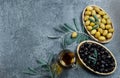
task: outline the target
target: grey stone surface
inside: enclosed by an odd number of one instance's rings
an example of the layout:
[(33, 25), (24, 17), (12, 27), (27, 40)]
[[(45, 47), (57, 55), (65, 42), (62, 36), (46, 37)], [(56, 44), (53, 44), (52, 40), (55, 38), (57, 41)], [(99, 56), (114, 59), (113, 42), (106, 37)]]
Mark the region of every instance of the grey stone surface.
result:
[[(120, 21), (119, 23), (120, 17), (120, 8), (119, 10), (120, 4), (120, 0), (69, 0), (0, 0), (0, 78), (42, 78), (40, 77), (24, 75), (22, 72), (23, 71), (29, 66), (33, 67), (37, 66), (34, 59), (38, 59), (42, 58), (46, 60), (47, 60), (47, 54), (50, 53), (57, 53), (61, 50), (60, 46), (60, 42), (57, 40), (50, 40), (46, 37), (49, 35), (58, 34), (53, 31), (53, 27), (59, 26), (59, 24), (63, 24), (65, 22), (72, 24), (72, 20), (73, 18), (77, 18), (81, 26), (81, 20), (80, 22), (81, 17), (81, 13), (82, 11), (85, 7), (86, 6), (90, 4), (95, 4), (100, 6), (108, 12), (111, 17), (114, 24), (115, 30), (115, 34), (113, 39), (110, 43), (106, 44), (105, 45), (112, 51), (116, 58), (118, 65), (118, 67), (114, 74), (113, 74), (109, 76), (101, 76), (93, 74), (88, 71), (84, 70), (81, 66), (80, 70), (76, 70), (70, 69), (72, 70), (68, 71), (61, 75), (61, 78), (120, 78), (120, 27)], [(74, 47), (70, 47), (71, 50), (74, 50)]]

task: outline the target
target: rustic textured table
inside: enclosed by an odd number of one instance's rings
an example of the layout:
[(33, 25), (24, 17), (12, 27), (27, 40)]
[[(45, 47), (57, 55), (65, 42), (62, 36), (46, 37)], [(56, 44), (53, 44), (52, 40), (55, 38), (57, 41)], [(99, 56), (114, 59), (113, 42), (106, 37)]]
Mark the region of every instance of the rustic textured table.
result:
[[(57, 40), (51, 40), (47, 38), (48, 35), (59, 34), (54, 31), (53, 32), (53, 27), (59, 26), (59, 24), (68, 23), (73, 24), (72, 21), (73, 18), (77, 18), (77, 20), (81, 26), (81, 13), (84, 8), (88, 5), (91, 4), (95, 4), (101, 7), (108, 12), (111, 17), (114, 24), (115, 30), (115, 34), (113, 40), (107, 44), (105, 44), (113, 53), (115, 55), (118, 65), (118, 67), (114, 74), (113, 74), (109, 76), (101, 76), (93, 74), (86, 70), (85, 70), (81, 67), (80, 66), (80, 70), (77, 70), (71, 69), (61, 75), (61, 78), (120, 78), (120, 27), (120, 8), (119, 10), (120, 4), (120, 0), (69, 0), (0, 0), (0, 78), (40, 78), (42, 77), (34, 76), (29, 76), (22, 73), (22, 71), (26, 70), (26, 68), (30, 66), (33, 67), (37, 66), (35, 59), (39, 59), (42, 58), (46, 60), (47, 58), (47, 54), (50, 53), (54, 53), (58, 54), (61, 49), (60, 46), (60, 42)], [(75, 47), (73, 46), (77, 44), (74, 44), (68, 47), (68, 48), (74, 51)]]

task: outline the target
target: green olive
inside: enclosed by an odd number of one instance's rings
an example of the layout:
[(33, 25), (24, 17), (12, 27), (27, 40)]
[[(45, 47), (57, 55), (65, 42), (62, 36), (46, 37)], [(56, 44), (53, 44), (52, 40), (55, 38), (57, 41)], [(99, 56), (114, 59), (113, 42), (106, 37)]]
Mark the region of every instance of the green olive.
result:
[(100, 28), (105, 29), (105, 24), (101, 23), (100, 24)]
[(107, 30), (108, 29), (112, 28), (112, 27), (110, 24), (105, 26)]
[(96, 12), (100, 12), (100, 9), (97, 7), (94, 8)]
[(77, 36), (77, 32), (72, 32), (71, 36), (72, 38), (76, 38)]
[(111, 33), (115, 32), (114, 31), (113, 27), (112, 29), (111, 27), (108, 31)]
[(84, 19), (85, 21), (89, 19), (89, 16), (87, 15), (85, 15)]
[(92, 28), (91, 26), (87, 26), (87, 28), (89, 31), (93, 29)]
[(98, 39), (101, 41), (105, 41), (106, 39), (104, 36), (100, 36)]
[(85, 15), (91, 15), (91, 11), (87, 11), (86, 10)]
[(96, 11), (94, 10), (92, 10), (92, 15), (96, 15)]
[(94, 35), (97, 31), (95, 29), (91, 31), (91, 34)]
[(92, 6), (88, 6), (86, 9), (88, 10), (86, 11), (90, 11), (94, 9), (93, 8)]
[(88, 19), (85, 23), (86, 27), (87, 26), (91, 23), (90, 22)]
[(96, 16), (99, 18), (101, 18), (101, 15), (97, 14)]
[(106, 37), (109, 39), (112, 37), (112, 33), (108, 33)]
[(99, 14), (101, 15), (105, 15), (105, 12), (104, 11), (100, 11)]
[(94, 26), (96, 24), (92, 22), (91, 21), (90, 26)]
[(108, 30), (104, 30), (103, 32), (103, 36), (106, 36), (108, 34)]
[(107, 19), (107, 24), (111, 24), (112, 23), (110, 19)]
[(106, 24), (106, 20), (104, 18), (100, 21), (105, 24)]
[(104, 15), (103, 17), (104, 19), (108, 19), (110, 17), (108, 15)]
[(97, 38), (100, 37), (100, 32), (99, 31), (95, 33), (95, 37)]
[(98, 31), (102, 34), (103, 33), (103, 29), (102, 28), (98, 28)]

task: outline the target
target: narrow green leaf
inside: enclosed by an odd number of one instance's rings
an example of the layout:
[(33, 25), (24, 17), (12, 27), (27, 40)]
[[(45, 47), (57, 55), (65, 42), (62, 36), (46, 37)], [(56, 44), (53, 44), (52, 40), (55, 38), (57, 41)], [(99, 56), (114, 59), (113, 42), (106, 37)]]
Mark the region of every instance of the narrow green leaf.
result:
[(92, 60), (96, 61), (96, 59), (90, 56), (88, 58)]
[(22, 73), (29, 75), (35, 75), (37, 74), (32, 72), (26, 71), (25, 71)]
[(50, 70), (48, 69), (44, 69), (45, 72), (50, 72)]
[(89, 18), (90, 22), (96, 23), (95, 22), (93, 19)]
[(65, 23), (64, 26), (64, 27), (70, 31), (71, 29), (71, 31), (75, 31), (76, 30), (72, 28), (72, 27)]
[(65, 40), (63, 36), (61, 45), (64, 50), (66, 47)]
[(47, 64), (47, 62), (46, 61), (41, 59), (39, 61), (38, 59), (35, 61), (39, 64)]
[(80, 43), (82, 39), (82, 37), (80, 33), (78, 36), (77, 43)]
[(44, 69), (41, 70), (48, 72), (50, 72), (49, 66), (47, 65), (43, 65), (40, 67)]
[(88, 57), (90, 61), (91, 59), (95, 66), (96, 62), (96, 58), (94, 58), (90, 56)]
[(48, 36), (48, 38), (53, 39), (59, 39), (61, 37), (59, 36)]
[(33, 68), (28, 67), (28, 70), (34, 73), (36, 73), (36, 70)]
[(79, 43), (85, 40), (88, 40), (90, 38), (86, 35), (81, 33), (79, 33), (77, 41), (77, 43)]
[(82, 24), (81, 28), (82, 32), (85, 32), (84, 26)]
[(95, 48), (94, 53), (95, 58), (97, 58), (97, 50)]
[(59, 27), (62, 31), (67, 32), (71, 31), (64, 26), (60, 25)]
[(96, 22), (99, 22), (99, 20), (97, 16), (95, 15), (92, 16), (94, 17)]
[(43, 68), (48, 68), (48, 65), (46, 64), (40, 66)]
[(54, 54), (50, 53), (48, 57), (48, 65), (49, 63), (49, 66), (52, 61)]
[(79, 31), (79, 29), (75, 18), (73, 19), (74, 25), (77, 31)]
[(98, 24), (96, 25), (91, 29), (93, 30), (98, 28), (100, 26)]
[(53, 29), (58, 32), (65, 33), (65, 31), (61, 30), (62, 29), (56, 28), (54, 27)]

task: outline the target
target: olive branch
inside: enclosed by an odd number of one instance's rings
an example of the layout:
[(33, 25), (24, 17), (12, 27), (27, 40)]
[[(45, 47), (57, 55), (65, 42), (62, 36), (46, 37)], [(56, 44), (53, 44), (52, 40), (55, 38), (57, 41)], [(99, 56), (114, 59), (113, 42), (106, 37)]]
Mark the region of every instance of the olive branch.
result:
[[(77, 43), (79, 43), (85, 40), (91, 39), (90, 36), (88, 34), (84, 33), (84, 27), (83, 26), (78, 26), (77, 22), (77, 23), (75, 18), (73, 19), (74, 26), (70, 26), (69, 24), (65, 23), (62, 26), (59, 26), (59, 28), (54, 28), (54, 30), (61, 33), (63, 33), (63, 35), (60, 35), (60, 36), (48, 36), (48, 38), (50, 38), (50, 39), (61, 39), (62, 40), (62, 44), (61, 45), (63, 49), (66, 48), (68, 45), (71, 45), (72, 43), (76, 41)], [(77, 36), (75, 38), (73, 38), (71, 36), (73, 32), (76, 32), (77, 33)], [(81, 30), (80, 30), (80, 27), (81, 27)], [(82, 31), (81, 30), (82, 30)]]
[(95, 66), (95, 63), (96, 65), (98, 53), (96, 49), (94, 49), (94, 51), (93, 55), (88, 57), (89, 59), (89, 64), (90, 62), (91, 60)]
[[(35, 76), (35, 75), (39, 75), (41, 77), (54, 78), (58, 78), (59, 73), (58, 75), (58, 73), (62, 71), (60, 70), (59, 72), (58, 70), (58, 66), (55, 65), (57, 64), (51, 64), (54, 54), (50, 54), (49, 56), (49, 60), (47, 61), (40, 59), (41, 60), (36, 60), (36, 62), (38, 65), (38, 66), (34, 68), (30, 67), (28, 67), (26, 71), (23, 71), (24, 74)], [(41, 73), (39, 72), (42, 71)], [(53, 67), (53, 65), (54, 65), (54, 66)], [(60, 69), (60, 68), (59, 67), (59, 69)], [(43, 72), (44, 72), (44, 73), (43, 74)], [(46, 75), (46, 73), (47, 73), (47, 74)]]

